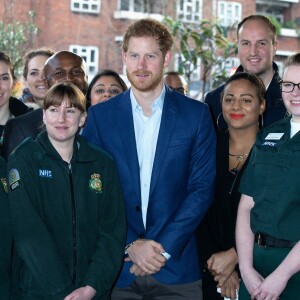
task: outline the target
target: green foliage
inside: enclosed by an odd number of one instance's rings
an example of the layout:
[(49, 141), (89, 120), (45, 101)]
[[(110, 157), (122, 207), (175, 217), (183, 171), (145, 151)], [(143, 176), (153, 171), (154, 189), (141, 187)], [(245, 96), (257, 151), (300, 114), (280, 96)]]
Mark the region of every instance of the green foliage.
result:
[(271, 16), (267, 16), (274, 26), (275, 26), (276, 30), (276, 35), (280, 35), (280, 30), (281, 32), (282, 25), (276, 18), (276, 17), (269, 15)]
[(14, 21), (13, 23), (7, 23), (7, 24), (2, 21), (0, 23), (0, 51), (7, 53), (10, 57), (14, 65), (15, 70), (17, 75), (21, 75), (22, 63), (22, 59), (28, 48), (32, 39), (38, 32), (38, 28), (34, 22), (35, 13), (32, 11), (28, 12), (29, 19), (28, 23), (22, 24), (19, 22)]
[(216, 21), (204, 20), (196, 24), (186, 24), (179, 21), (175, 21), (168, 17), (164, 21), (171, 31), (175, 39), (175, 45), (179, 46), (177, 47), (176, 51), (182, 55), (179, 61), (179, 73), (184, 74), (189, 84), (192, 73), (197, 67), (198, 59), (200, 59), (203, 68), (202, 77), (203, 84), (202, 95), (204, 95), (208, 81), (211, 79), (211, 84), (213, 87), (215, 79), (219, 83), (223, 78), (223, 82), (226, 78), (226, 73), (223, 66), (226, 59), (237, 52), (237, 46), (235, 43), (231, 43), (226, 37), (227, 33), (225, 28), (221, 27)]
[(295, 21), (286, 21), (288, 22), (284, 22), (283, 26), (284, 28), (295, 29), (295, 30), (297, 29), (297, 25)]

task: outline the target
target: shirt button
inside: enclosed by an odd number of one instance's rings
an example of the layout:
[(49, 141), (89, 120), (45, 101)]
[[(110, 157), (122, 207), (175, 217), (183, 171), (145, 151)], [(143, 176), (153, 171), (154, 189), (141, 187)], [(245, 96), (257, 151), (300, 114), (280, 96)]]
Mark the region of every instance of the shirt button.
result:
[(140, 206), (136, 206), (135, 209), (137, 212), (140, 212), (141, 210)]

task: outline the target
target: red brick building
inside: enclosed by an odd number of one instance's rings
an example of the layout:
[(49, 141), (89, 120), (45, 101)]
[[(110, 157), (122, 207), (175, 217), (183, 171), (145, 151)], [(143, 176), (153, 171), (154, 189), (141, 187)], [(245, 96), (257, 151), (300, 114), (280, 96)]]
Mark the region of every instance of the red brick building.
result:
[[(260, 13), (273, 16), (283, 25), (279, 39), (278, 61), (282, 61), (289, 54), (300, 51), (300, 45), (297, 30), (284, 28), (285, 24), (291, 26), (291, 21), (300, 29), (300, 7), (299, 0), (237, 0), (231, 1), (209, 0), (66, 0), (62, 1), (44, 0), (0, 0), (1, 7), (0, 12), (0, 19), (7, 23), (17, 20), (22, 23), (28, 21), (27, 11), (35, 11), (35, 22), (39, 29), (39, 34), (30, 41), (30, 47), (35, 48), (43, 46), (49, 47), (56, 51), (66, 49), (76, 52), (84, 57), (87, 63), (90, 79), (100, 69), (111, 68), (122, 74), (124, 73), (122, 64), (120, 47), (123, 35), (128, 25), (138, 19), (145, 17), (151, 17), (161, 20), (166, 16), (186, 22), (197, 22), (202, 19), (218, 19), (221, 25), (228, 26), (237, 23), (250, 14)], [(238, 59), (228, 60), (228, 69), (239, 64)], [(200, 80), (200, 73), (198, 69), (193, 80)], [(172, 67), (176, 68), (175, 59)]]

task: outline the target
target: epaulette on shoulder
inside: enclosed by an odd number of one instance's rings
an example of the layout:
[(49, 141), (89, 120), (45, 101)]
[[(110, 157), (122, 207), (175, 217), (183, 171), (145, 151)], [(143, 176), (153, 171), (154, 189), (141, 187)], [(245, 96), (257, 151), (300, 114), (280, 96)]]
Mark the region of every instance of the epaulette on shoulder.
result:
[(33, 138), (31, 137), (27, 137), (29, 138), (24, 139), (13, 151), (11, 154), (11, 155), (14, 154), (18, 153), (20, 150), (21, 149), (28, 147), (28, 144), (32, 142), (30, 141), (33, 141)]

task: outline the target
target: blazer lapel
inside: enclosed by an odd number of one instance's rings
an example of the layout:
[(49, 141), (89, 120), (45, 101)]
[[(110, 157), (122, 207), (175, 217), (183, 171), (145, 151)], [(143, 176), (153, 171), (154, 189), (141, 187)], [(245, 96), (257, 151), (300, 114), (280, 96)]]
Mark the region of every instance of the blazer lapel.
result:
[(119, 112), (116, 121), (118, 124), (119, 131), (127, 164), (130, 171), (132, 177), (132, 181), (138, 197), (140, 200), (140, 180), (139, 173), (140, 175), (139, 166), (137, 152), (135, 136), (131, 104), (130, 99), (130, 93), (125, 91), (123, 98), (119, 107)]
[(165, 98), (161, 121), (156, 150), (155, 155), (152, 172), (150, 191), (150, 196), (154, 189), (158, 179), (160, 171), (164, 161), (165, 154), (170, 142), (171, 137), (173, 133), (175, 127), (177, 115), (178, 113), (178, 109), (174, 102), (170, 99), (167, 91)]

